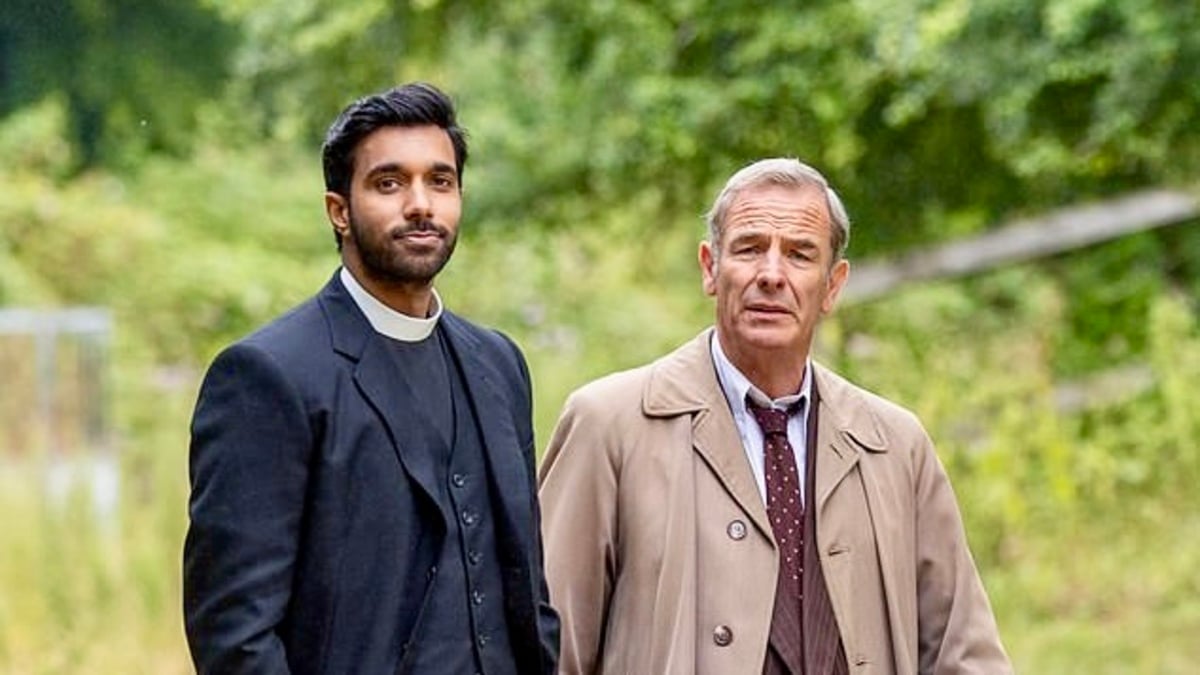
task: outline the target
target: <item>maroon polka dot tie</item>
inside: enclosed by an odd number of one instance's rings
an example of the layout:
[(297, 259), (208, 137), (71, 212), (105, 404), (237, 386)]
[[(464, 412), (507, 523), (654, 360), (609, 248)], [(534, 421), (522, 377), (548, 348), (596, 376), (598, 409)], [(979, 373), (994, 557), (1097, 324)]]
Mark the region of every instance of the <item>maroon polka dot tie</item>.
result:
[(801, 601), (803, 566), (803, 506), (801, 500), (800, 479), (793, 450), (787, 435), (787, 428), (790, 411), (759, 407), (747, 398), (747, 407), (757, 421), (764, 434), (764, 468), (767, 498), (767, 513), (779, 550), (781, 570), (780, 580), (789, 586), (782, 591), (794, 595), (797, 601)]

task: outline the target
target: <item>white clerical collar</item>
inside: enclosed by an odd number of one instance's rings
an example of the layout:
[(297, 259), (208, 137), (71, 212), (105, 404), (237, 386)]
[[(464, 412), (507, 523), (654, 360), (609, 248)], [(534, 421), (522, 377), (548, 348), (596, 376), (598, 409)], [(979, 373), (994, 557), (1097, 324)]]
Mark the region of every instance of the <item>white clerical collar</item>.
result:
[(799, 401), (805, 402), (800, 408), (801, 414), (806, 414), (807, 401), (810, 400), (811, 384), (811, 359), (806, 360), (805, 371), (799, 391), (773, 400), (751, 382), (728, 358), (722, 350), (718, 336), (715, 331), (711, 334), (710, 345), (713, 359), (721, 386), (735, 416), (745, 414), (746, 398), (748, 394), (758, 405), (786, 410)]
[(430, 317), (422, 318), (415, 318), (392, 309), (366, 291), (343, 266), (338, 277), (375, 331), (385, 336), (404, 342), (419, 342), (430, 336), (435, 328), (443, 310), (442, 304), (436, 290), (431, 288), (434, 309)]

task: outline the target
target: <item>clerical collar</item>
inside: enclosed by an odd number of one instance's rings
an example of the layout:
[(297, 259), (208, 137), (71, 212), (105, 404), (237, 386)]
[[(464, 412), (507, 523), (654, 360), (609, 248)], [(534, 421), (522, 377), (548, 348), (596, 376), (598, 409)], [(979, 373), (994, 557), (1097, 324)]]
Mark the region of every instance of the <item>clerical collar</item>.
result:
[(375, 331), (387, 337), (404, 342), (418, 342), (427, 338), (432, 334), (443, 311), (443, 307), (436, 289), (432, 289), (434, 310), (430, 316), (425, 318), (415, 318), (392, 309), (366, 291), (348, 271), (345, 267), (341, 267), (339, 276), (342, 283)]
[(715, 330), (711, 335), (710, 346), (713, 359), (722, 389), (735, 415), (745, 414), (746, 401), (747, 395), (757, 404), (763, 407), (787, 410), (796, 404), (802, 402), (798, 409), (802, 414), (806, 414), (806, 410), (811, 391), (811, 359), (805, 361), (805, 371), (799, 391), (773, 400), (751, 382), (728, 358), (724, 353)]

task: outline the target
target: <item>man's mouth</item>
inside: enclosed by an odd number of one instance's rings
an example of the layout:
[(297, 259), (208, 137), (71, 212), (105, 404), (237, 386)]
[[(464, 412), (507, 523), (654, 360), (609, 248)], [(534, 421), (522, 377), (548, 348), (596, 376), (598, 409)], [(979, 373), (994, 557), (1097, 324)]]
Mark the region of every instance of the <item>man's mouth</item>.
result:
[(420, 221), (397, 229), (392, 232), (393, 239), (403, 239), (415, 241), (427, 241), (445, 238), (447, 233), (438, 225), (431, 221)]
[(754, 305), (748, 305), (747, 310), (755, 313), (778, 314), (786, 314), (790, 313), (786, 307), (773, 305), (763, 305), (758, 304)]

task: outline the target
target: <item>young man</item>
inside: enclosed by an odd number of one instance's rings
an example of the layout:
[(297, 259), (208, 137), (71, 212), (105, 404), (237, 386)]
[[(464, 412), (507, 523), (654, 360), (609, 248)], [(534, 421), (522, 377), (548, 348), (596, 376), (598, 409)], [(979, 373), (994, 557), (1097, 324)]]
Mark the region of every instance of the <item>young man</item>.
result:
[(729, 179), (709, 215), (709, 238), (698, 247), (703, 289), (716, 300), (716, 327), (648, 366), (602, 378), (572, 394), (565, 406), (542, 468), (541, 488), (550, 592), (563, 620), (562, 673), (756, 674), (1001, 674), (1011, 672), (989, 605), (966, 544), (958, 507), (930, 440), (913, 414), (842, 379), (809, 358), (814, 333), (821, 318), (831, 311), (850, 270), (844, 255), (850, 224), (840, 200), (817, 171), (793, 159), (771, 159), (748, 166)]
[(467, 145), (450, 100), (431, 85), (410, 84), (356, 101), (331, 126), (323, 150), (327, 212), (343, 264), (317, 296), (222, 352), (206, 374), (192, 422), (190, 524), (184, 551), (184, 611), (190, 649), (199, 673), (484, 673), (496, 675), (555, 672), (558, 619), (547, 603), (540, 555), (529, 378), (523, 356), (511, 341), (446, 311), (432, 284), (456, 246)]

